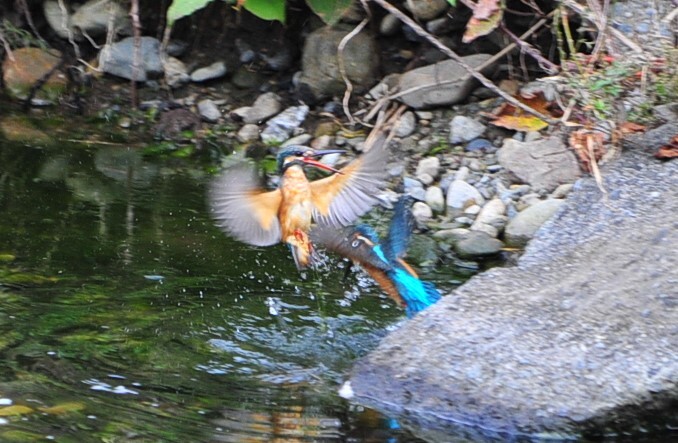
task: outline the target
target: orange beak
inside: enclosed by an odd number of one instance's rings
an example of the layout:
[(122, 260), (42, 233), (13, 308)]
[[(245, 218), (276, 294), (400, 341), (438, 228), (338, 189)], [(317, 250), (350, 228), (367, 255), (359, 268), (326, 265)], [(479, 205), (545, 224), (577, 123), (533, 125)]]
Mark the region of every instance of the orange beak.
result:
[(328, 154), (341, 153), (347, 152), (343, 150), (321, 150), (319, 151), (314, 151), (307, 154), (302, 157), (302, 162), (307, 165), (313, 166), (324, 170), (336, 173), (343, 174), (341, 171), (334, 168), (328, 165), (322, 163), (311, 157), (320, 157)]

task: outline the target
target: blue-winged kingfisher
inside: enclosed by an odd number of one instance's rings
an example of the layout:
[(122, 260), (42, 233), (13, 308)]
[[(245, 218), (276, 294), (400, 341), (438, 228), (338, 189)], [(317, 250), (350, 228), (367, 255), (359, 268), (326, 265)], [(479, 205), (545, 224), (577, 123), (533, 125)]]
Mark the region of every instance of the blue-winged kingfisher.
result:
[(393, 215), (386, 238), (381, 240), (374, 229), (365, 224), (341, 229), (329, 229), (325, 227), (314, 228), (310, 235), (314, 242), (357, 263), (368, 273), (397, 304), (405, 308), (407, 316), (411, 317), (440, 299), (440, 294), (433, 283), (420, 280), (416, 272), (403, 258), (407, 249), (413, 226), (409, 197), (401, 197), (395, 206)]
[[(345, 152), (336, 150), (314, 150), (308, 146), (294, 145), (280, 150), (277, 156), (277, 166), (281, 177), (278, 189), (267, 191), (259, 187), (259, 179), (254, 168), (246, 163), (227, 169), (212, 182), (209, 191), (209, 201), (212, 213), (220, 228), (237, 239), (246, 243), (259, 246), (273, 245), (281, 241), (289, 245), (297, 268), (303, 269), (312, 264), (314, 257), (312, 244), (308, 236), (312, 221), (322, 226), (341, 227), (350, 224), (378, 203), (377, 195), (386, 185), (388, 151), (385, 137), (377, 137), (375, 142), (370, 144), (369, 150), (340, 170), (333, 169), (315, 159), (328, 153)], [(313, 181), (308, 180), (304, 171), (305, 165), (334, 172), (331, 176)]]

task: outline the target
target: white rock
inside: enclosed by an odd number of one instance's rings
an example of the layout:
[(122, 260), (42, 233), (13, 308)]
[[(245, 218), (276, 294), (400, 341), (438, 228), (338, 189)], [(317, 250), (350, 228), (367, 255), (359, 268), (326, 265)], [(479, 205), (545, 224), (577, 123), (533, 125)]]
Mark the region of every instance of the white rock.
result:
[(453, 180), (449, 186), (447, 192), (447, 197), (446, 204), (453, 214), (462, 212), (467, 208), (473, 205), (480, 205), (484, 204), (485, 200), (478, 190), (467, 182), (459, 180)]
[(465, 209), (464, 212), (465, 215), (476, 215), (481, 211), (481, 207), (479, 205), (475, 204)]
[(164, 61), (163, 66), (165, 75), (165, 79), (168, 85), (172, 88), (178, 87), (190, 81), (187, 68), (182, 61), (174, 57), (169, 57)]
[(426, 203), (418, 201), (413, 204), (412, 209), (412, 214), (415, 219), (419, 222), (425, 222), (430, 220), (433, 216), (433, 211)]
[(406, 137), (410, 135), (415, 131), (416, 127), (416, 119), (414, 114), (411, 110), (403, 114), (397, 124), (396, 136), (401, 138)]
[(207, 121), (213, 123), (217, 121), (221, 118), (221, 112), (213, 101), (209, 99), (205, 99), (197, 103), (198, 111), (202, 118)]
[(443, 192), (441, 188), (437, 186), (431, 186), (426, 189), (425, 198), (426, 203), (434, 212), (439, 213), (443, 213), (445, 210), (445, 200)]
[(254, 124), (246, 124), (238, 131), (237, 135), (237, 139), (241, 142), (249, 142), (253, 141), (258, 140), (260, 134), (260, 130), (258, 126)]
[(213, 79), (221, 77), (225, 75), (227, 71), (225, 63), (222, 61), (218, 61), (208, 66), (197, 69), (191, 73), (191, 81), (196, 82), (202, 82)]
[(431, 157), (426, 157), (420, 160), (417, 166), (415, 174), (417, 177), (422, 174), (427, 174), (434, 178), (438, 177), (440, 168), (440, 161), (437, 157), (433, 156)]
[(458, 169), (458, 170), (455, 174), (454, 180), (466, 181), (467, 180), (470, 173), (469, 167), (463, 166)]
[(559, 199), (548, 199), (535, 204), (517, 214), (507, 225), (505, 231), (505, 237), (508, 244), (515, 246), (522, 246), (528, 242), (543, 223), (553, 216), (556, 211), (561, 207), (565, 200)]
[(281, 111), (282, 105), (280, 96), (273, 92), (268, 92), (259, 96), (252, 105), (252, 106), (248, 108), (244, 114), (243, 119), (244, 123), (260, 123), (277, 114)]

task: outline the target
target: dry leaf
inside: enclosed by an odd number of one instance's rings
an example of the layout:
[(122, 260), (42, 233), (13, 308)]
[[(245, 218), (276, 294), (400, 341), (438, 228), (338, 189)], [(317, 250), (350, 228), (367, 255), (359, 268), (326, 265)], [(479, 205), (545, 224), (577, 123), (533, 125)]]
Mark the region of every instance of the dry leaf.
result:
[(574, 150), (580, 161), (582, 169), (590, 173), (597, 169), (594, 165), (605, 155), (606, 150), (603, 143), (604, 139), (604, 135), (599, 132), (589, 131), (585, 129), (574, 131), (570, 136), (569, 141), (570, 148)]
[[(518, 131), (537, 131), (547, 127), (548, 123), (541, 119), (520, 109), (509, 103), (505, 102), (498, 108), (490, 118), (492, 119), (491, 124)], [(538, 92), (533, 94), (521, 95), (515, 96), (516, 99), (535, 110), (544, 115), (551, 115), (555, 114), (551, 110), (551, 103), (546, 100), (542, 92)]]
[(619, 127), (622, 133), (625, 134), (644, 132), (647, 130), (647, 127), (643, 125), (631, 122), (626, 121), (626, 122), (621, 123)]
[(463, 43), (469, 43), (477, 38), (488, 34), (497, 28), (503, 17), (503, 12), (504, 6), (501, 0), (479, 0), (474, 9), (473, 15), (468, 23), (463, 38)]
[(655, 154), (656, 158), (664, 160), (668, 160), (674, 158), (678, 158), (678, 134), (672, 138), (667, 145), (661, 146)]

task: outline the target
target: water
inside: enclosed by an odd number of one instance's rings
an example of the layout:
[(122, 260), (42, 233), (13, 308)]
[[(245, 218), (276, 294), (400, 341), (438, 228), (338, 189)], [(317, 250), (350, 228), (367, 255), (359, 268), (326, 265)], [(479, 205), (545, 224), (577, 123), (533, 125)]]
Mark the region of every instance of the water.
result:
[[(403, 313), (364, 277), (343, 279), (342, 263), (332, 262), (326, 270), (299, 275), (285, 247), (255, 248), (233, 241), (216, 229), (207, 214), (204, 189), (210, 177), (204, 166), (190, 160), (144, 158), (139, 148), (129, 148), (116, 142), (89, 144), (35, 142), (14, 144), (0, 140), (0, 441), (124, 442), (221, 442), (296, 441), (411, 442), (420, 441), (377, 412), (349, 404), (336, 394), (355, 360), (375, 347), (382, 336), (404, 319)], [(456, 276), (438, 276), (438, 285), (446, 291), (445, 280)]]

